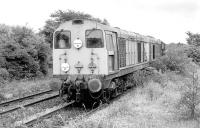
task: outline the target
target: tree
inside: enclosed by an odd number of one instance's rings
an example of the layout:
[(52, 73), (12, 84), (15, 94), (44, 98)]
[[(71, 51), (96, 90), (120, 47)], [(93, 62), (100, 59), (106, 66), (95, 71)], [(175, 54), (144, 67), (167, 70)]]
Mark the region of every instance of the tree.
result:
[(50, 15), (50, 19), (47, 20), (45, 25), (43, 29), (40, 32), (41, 35), (42, 33), (45, 37), (45, 41), (49, 43), (52, 48), (53, 33), (55, 30), (60, 24), (65, 22), (66, 21), (67, 21), (75, 19), (88, 19), (96, 21), (103, 24), (109, 25), (108, 21), (105, 19), (103, 20), (105, 21), (103, 21), (98, 18), (96, 18), (92, 16), (89, 14), (77, 11), (78, 12), (71, 10), (67, 10), (65, 11), (59, 10), (55, 12)]
[(102, 24), (110, 26), (109, 22), (105, 19), (104, 19), (102, 23)]
[[(77, 11), (79, 12), (76, 12), (72, 10), (62, 11), (63, 10), (60, 10), (56, 11), (57, 12), (51, 14), (50, 17), (54, 19), (55, 22), (59, 23), (59, 24), (64, 22), (67, 21), (74, 19), (93, 19), (93, 17), (89, 14), (84, 13)], [(95, 20), (100, 21), (99, 19), (95, 18), (94, 18)]]
[(186, 40), (189, 45), (198, 46), (200, 46), (200, 34), (198, 33), (195, 34), (190, 32), (191, 31), (189, 31), (185, 33), (189, 36), (188, 37)]
[(186, 38), (187, 42), (190, 46), (191, 47), (187, 50), (187, 54), (189, 58), (192, 58), (192, 61), (199, 65), (200, 63), (200, 34), (196, 33), (196, 34), (189, 32), (185, 33), (188, 35), (188, 38)]
[[(1, 71), (5, 73), (5, 69), (8, 73), (10, 78), (17, 79), (30, 78), (35, 77), (39, 74), (43, 74), (46, 75), (48, 70), (45, 66), (48, 64), (48, 60), (49, 52), (50, 50), (46, 51), (44, 47), (46, 47), (46, 49), (51, 48), (47, 45), (42, 45), (45, 44), (44, 39), (44, 37), (33, 32), (32, 29), (28, 28), (25, 26), (20, 27), (22, 26), (11, 27), (13, 26), (0, 25), (0, 36), (0, 67)], [(43, 58), (40, 56), (45, 56), (45, 59)]]
[(4, 44), (11, 41), (12, 40), (11, 37), (11, 30), (9, 26), (2, 24), (0, 24), (0, 45)]
[(40, 30), (39, 34), (42, 35), (44, 35), (45, 39), (45, 42), (49, 43), (52, 48), (53, 43), (52, 45), (53, 37), (53, 33), (57, 27), (58, 27), (60, 23), (57, 22), (53, 20), (49, 19), (50, 20), (47, 20), (45, 25), (43, 29), (41, 30)]
[(192, 61), (197, 64), (200, 65), (200, 48), (199, 47), (191, 46), (187, 51), (186, 49), (187, 55), (189, 58), (192, 58)]

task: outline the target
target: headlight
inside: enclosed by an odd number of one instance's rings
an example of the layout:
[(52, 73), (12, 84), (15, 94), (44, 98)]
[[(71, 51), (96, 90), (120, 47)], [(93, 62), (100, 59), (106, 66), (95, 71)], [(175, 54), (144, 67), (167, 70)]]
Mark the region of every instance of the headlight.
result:
[(102, 88), (102, 84), (100, 80), (98, 79), (91, 79), (90, 81), (89, 79), (88, 86), (89, 90), (93, 93), (99, 92)]
[(69, 71), (70, 67), (68, 63), (62, 63), (61, 66), (61, 70), (65, 72)]

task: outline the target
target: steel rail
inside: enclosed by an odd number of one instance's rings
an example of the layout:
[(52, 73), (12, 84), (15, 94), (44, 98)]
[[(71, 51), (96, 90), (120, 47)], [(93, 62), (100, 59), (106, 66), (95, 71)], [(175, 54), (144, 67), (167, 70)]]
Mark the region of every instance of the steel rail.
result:
[(57, 92), (53, 92), (55, 93), (49, 94), (45, 97), (36, 99), (34, 100), (21, 105), (15, 106), (11, 108), (9, 108), (3, 111), (0, 111), (0, 115), (2, 115), (13, 111), (17, 110), (21, 108), (27, 107), (37, 103), (42, 102), (47, 100), (52, 99), (59, 96), (59, 93)]
[(47, 94), (53, 91), (53, 90), (50, 89), (50, 90), (43, 91), (35, 94), (30, 95), (20, 98), (13, 99), (11, 100), (5, 101), (1, 103), (0, 102), (0, 106), (5, 106), (11, 103), (24, 100), (27, 99), (37, 96), (44, 95), (42, 94)]
[(38, 113), (34, 115), (24, 119), (20, 121), (15, 122), (14, 124), (15, 128), (17, 126), (27, 125), (30, 125), (34, 122), (40, 119), (41, 118), (43, 118), (55, 112), (57, 112), (57, 111), (62, 109), (74, 103), (75, 103), (75, 101), (71, 101), (71, 102), (61, 104), (52, 108), (46, 109), (44, 112)]
[(87, 118), (91, 115), (100, 110), (102, 110), (102, 109), (107, 107), (111, 104), (118, 100), (122, 97), (134, 90), (134, 88), (129, 88), (131, 89), (128, 89), (122, 93), (118, 95), (112, 99), (111, 99), (109, 103), (105, 103), (101, 104), (96, 108), (93, 109), (89, 111), (86, 111), (86, 113), (76, 118), (72, 118), (69, 120), (67, 121), (69, 122), (73, 120), (73, 121), (77, 121), (83, 119), (83, 118)]
[[(20, 121), (15, 122), (14, 124), (15, 128), (17, 126), (22, 126), (24, 125), (29, 126), (31, 125), (36, 121), (53, 113), (57, 111), (74, 103), (76, 102), (74, 101), (70, 101), (72, 102), (65, 103), (58, 106), (52, 107), (54, 108), (47, 109), (43, 112), (39, 113), (24, 119)], [(124, 93), (120, 94), (110, 101), (110, 103), (106, 103), (102, 104), (98, 107), (89, 111), (86, 111), (86, 113), (77, 118), (72, 118), (69, 120), (68, 121), (68, 122), (72, 120), (79, 120), (80, 118), (87, 117), (92, 114), (99, 110), (100, 110), (110, 105), (111, 104), (115, 101), (119, 99), (123, 96), (132, 91), (134, 89), (127, 89)]]

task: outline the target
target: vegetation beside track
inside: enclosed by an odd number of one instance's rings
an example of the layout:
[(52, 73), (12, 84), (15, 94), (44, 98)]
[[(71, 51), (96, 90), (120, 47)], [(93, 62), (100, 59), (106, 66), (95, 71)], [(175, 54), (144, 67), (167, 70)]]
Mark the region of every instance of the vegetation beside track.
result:
[[(186, 81), (191, 80), (181, 75), (177, 75), (176, 73), (172, 72), (166, 72), (168, 73), (161, 74), (162, 78), (162, 84), (152, 80), (146, 83), (144, 83), (144, 87), (138, 87), (134, 90), (121, 98), (117, 101), (110, 105), (106, 108), (102, 110), (98, 111), (89, 117), (75, 122), (73, 120), (64, 126), (64, 128), (91, 128), (89, 127), (96, 128), (127, 128), (125, 127), (148, 128), (150, 127), (155, 128), (161, 127), (170, 128), (195, 128), (200, 126), (199, 119), (195, 120), (191, 119), (186, 119), (184, 114), (183, 116), (183, 110), (178, 109), (177, 107), (184, 91)], [(197, 107), (200, 108), (200, 106)]]
[(77, 122), (72, 121), (64, 127), (77, 127), (82, 127), (87, 128), (91, 127), (96, 128), (102, 128), (100, 127), (110, 128), (117, 127), (115, 128), (132, 127), (146, 128), (151, 127), (182, 128), (195, 128), (200, 126), (199, 119), (200, 121), (199, 114), (200, 107), (199, 96), (200, 92), (198, 88), (199, 88), (199, 81), (198, 77), (194, 78), (192, 74), (195, 74), (196, 76), (200, 76), (199, 59), (195, 57), (200, 53), (193, 51), (195, 52), (188, 52), (193, 46), (182, 44), (169, 44), (166, 51), (166, 55), (158, 60), (152, 63), (151, 66), (155, 67), (159, 72), (155, 73), (146, 83), (140, 82), (140, 80), (144, 81), (140, 75), (139, 82), (134, 81), (134, 76), (130, 78), (132, 84), (135, 83), (144, 86), (137, 86), (136, 90), (130, 93), (111, 105), (107, 108), (96, 113), (86, 119), (81, 120)]
[(59, 87), (60, 80), (59, 79), (55, 79), (48, 77), (47, 77), (43, 79), (30, 80), (18, 81), (14, 81), (7, 83), (3, 86), (0, 87), (0, 102), (1, 102), (13, 99), (18, 98), (24, 97), (28, 95), (35, 94), (39, 92), (45, 91), (50, 89), (57, 90)]
[[(151, 65), (160, 70), (168, 72), (160, 75), (153, 75), (150, 82), (143, 83), (146, 79), (141, 77), (140, 72), (138, 72), (139, 76), (133, 76), (129, 78), (134, 82), (139, 85), (144, 83), (144, 86), (137, 86), (137, 89), (124, 97), (117, 102), (111, 105), (106, 109), (98, 112), (86, 120), (82, 120), (78, 123), (72, 121), (68, 124), (66, 124), (68, 114), (74, 115), (72, 113), (65, 113), (60, 116), (46, 120), (46, 127), (50, 127), (54, 126), (61, 127), (124, 127), (128, 126), (133, 127), (198, 127), (198, 117), (194, 120), (183, 120), (184, 114), (182, 113), (186, 108), (183, 107), (181, 111), (177, 109), (177, 103), (182, 103), (188, 107), (188, 102), (179, 102), (183, 97), (188, 95), (187, 90), (184, 90), (186, 83), (192, 79), (188, 77), (197, 65), (200, 65), (200, 34), (196, 33), (187, 32), (188, 37), (187, 40), (188, 45), (182, 44), (171, 44), (167, 45), (166, 57), (165, 56)], [(102, 21), (97, 18), (92, 17), (91, 15), (69, 10), (65, 11), (58, 10), (50, 16), (52, 19), (47, 20), (44, 29), (37, 33), (36, 33), (31, 29), (24, 26), (20, 26), (16, 27), (4, 25), (0, 25), (0, 102), (19, 97), (23, 97), (32, 93), (36, 93), (50, 88), (57, 89), (59, 88), (59, 80), (48, 77), (48, 64), (51, 64), (51, 51), (50, 46), (52, 46), (52, 34), (58, 25), (59, 23), (76, 18), (90, 18), (98, 21), (102, 23), (107, 24), (106, 20)], [(44, 108), (53, 106), (58, 103), (57, 99), (52, 101), (46, 102), (41, 105), (28, 108), (28, 112), (26, 114), (23, 108), (15, 113), (4, 117), (0, 117), (1, 120), (0, 127), (9, 127), (10, 125), (4, 123), (12, 123), (17, 120), (19, 120), (26, 115), (30, 115), (41, 111), (40, 107)], [(33, 127), (42, 127), (40, 124)], [(194, 94), (194, 93), (189, 90), (189, 94)], [(198, 103), (195, 108), (199, 108)]]

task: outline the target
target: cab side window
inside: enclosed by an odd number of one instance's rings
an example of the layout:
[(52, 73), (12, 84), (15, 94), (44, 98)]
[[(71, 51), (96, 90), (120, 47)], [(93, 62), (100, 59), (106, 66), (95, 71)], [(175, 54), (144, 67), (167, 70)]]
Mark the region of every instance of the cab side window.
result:
[(112, 35), (108, 34), (106, 34), (106, 38), (107, 50), (110, 51), (114, 50), (113, 38)]
[(55, 49), (67, 49), (71, 48), (70, 36), (70, 32), (68, 31), (59, 31), (55, 33), (55, 40), (54, 45)]

